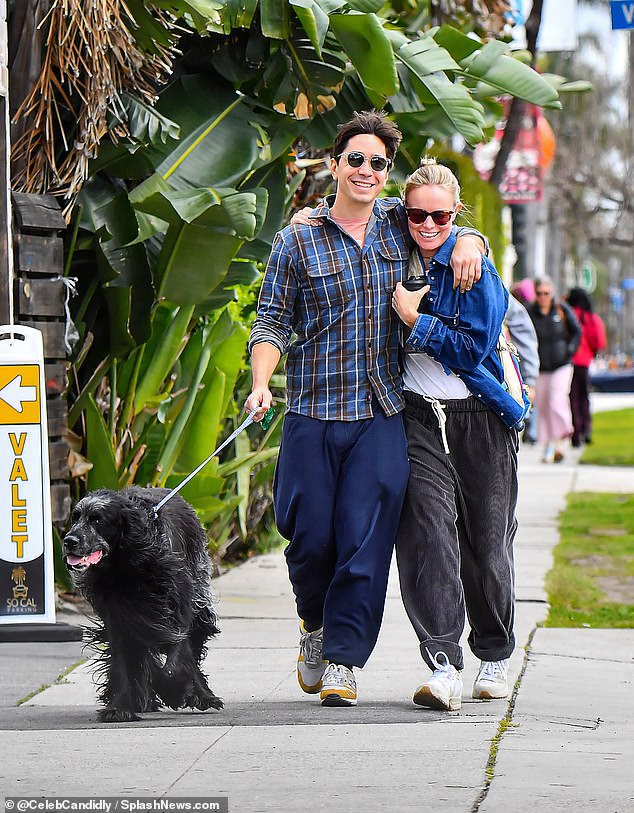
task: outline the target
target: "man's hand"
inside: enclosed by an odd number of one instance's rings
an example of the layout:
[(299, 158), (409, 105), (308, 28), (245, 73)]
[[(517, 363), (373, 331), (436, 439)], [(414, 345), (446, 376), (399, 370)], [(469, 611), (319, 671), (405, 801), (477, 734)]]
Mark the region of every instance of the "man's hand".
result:
[(247, 413), (251, 413), (254, 409), (256, 411), (253, 417), (254, 422), (260, 422), (266, 413), (270, 408), (272, 404), (272, 394), (267, 387), (259, 387), (253, 389), (245, 402), (245, 409)]
[(459, 287), (462, 293), (470, 289), (481, 277), (482, 255), (485, 251), (485, 247), (480, 237), (474, 234), (469, 234), (458, 237), (451, 256), (451, 263), (454, 273), (454, 289)]
[(419, 314), (418, 309), (421, 299), (427, 294), (430, 289), (429, 285), (423, 287), (415, 291), (407, 291), (399, 281), (392, 296), (392, 306), (402, 321), (410, 328), (412, 328)]
[(308, 218), (313, 209), (309, 207), (304, 207), (295, 213), (294, 213), (290, 221), (290, 224), (295, 225), (312, 225), (315, 223)]

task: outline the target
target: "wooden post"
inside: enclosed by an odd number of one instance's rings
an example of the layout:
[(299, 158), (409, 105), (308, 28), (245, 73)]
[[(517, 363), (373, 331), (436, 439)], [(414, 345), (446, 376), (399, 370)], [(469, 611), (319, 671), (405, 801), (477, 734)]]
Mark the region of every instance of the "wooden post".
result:
[(3, 188), (0, 194), (0, 324), (12, 324), (12, 257), (10, 187), (9, 159), (10, 153), (8, 74), (7, 19), (6, 0), (0, 0), (0, 176)]
[(19, 193), (13, 193), (15, 243), (15, 322), (38, 329), (43, 335), (47, 405), (51, 491), (51, 516), (54, 524), (63, 526), (69, 517), (71, 505), (68, 459), (69, 449), (65, 436), (67, 424), (67, 403), (62, 396), (66, 387), (68, 365), (65, 338), (67, 289), (63, 279), (63, 243), (61, 235), (66, 224), (56, 199), (50, 196)]

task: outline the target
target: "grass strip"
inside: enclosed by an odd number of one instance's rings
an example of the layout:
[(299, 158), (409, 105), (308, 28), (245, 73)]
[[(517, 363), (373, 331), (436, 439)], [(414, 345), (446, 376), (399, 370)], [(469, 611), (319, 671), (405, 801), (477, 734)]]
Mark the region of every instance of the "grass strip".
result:
[(560, 542), (554, 550), (554, 565), (545, 580), (550, 608), (545, 627), (634, 628), (634, 494), (612, 494), (579, 492), (568, 495), (567, 505), (560, 518)]
[(585, 446), (580, 460), (582, 464), (611, 466), (634, 466), (634, 408), (613, 411), (599, 412), (593, 415), (593, 435), (592, 444)]

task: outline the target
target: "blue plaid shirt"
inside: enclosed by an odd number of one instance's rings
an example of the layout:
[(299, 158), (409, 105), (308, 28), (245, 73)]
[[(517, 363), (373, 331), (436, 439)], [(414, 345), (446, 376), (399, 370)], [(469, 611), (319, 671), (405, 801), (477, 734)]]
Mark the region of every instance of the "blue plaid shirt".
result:
[[(318, 419), (351, 421), (373, 417), (372, 402), (374, 396), (386, 415), (394, 415), (404, 408), (399, 360), (400, 320), (391, 306), (391, 296), (398, 282), (406, 277), (411, 242), (405, 210), (398, 197), (376, 199), (362, 247), (331, 218), (328, 200), (312, 211), (313, 226), (289, 225), (276, 235), (260, 292), (257, 315), (250, 334), (249, 351), (258, 342), (268, 342), (277, 347), (281, 355), (288, 354), (286, 362), (286, 410)], [(471, 229), (461, 229), (461, 233), (478, 233)]]
[(286, 371), (287, 410), (318, 419), (351, 421), (372, 417), (372, 400), (374, 395), (387, 415), (394, 415), (404, 407), (399, 364), (399, 319), (391, 307), (391, 295), (398, 281), (404, 277), (409, 254), (409, 239), (404, 211), (398, 198), (376, 199), (362, 247), (332, 220), (327, 201), (309, 216), (320, 221), (317, 226), (290, 225), (276, 235), (260, 293), (257, 316), (252, 329), (249, 346), (264, 341), (274, 344), (282, 355), (287, 352)]

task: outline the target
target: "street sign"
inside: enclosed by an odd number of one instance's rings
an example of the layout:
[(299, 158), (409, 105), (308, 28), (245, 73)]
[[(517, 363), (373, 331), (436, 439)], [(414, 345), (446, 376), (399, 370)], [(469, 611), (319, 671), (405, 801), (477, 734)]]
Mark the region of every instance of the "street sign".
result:
[(588, 293), (590, 294), (594, 292), (596, 288), (596, 280), (597, 276), (596, 272), (596, 268), (593, 262), (588, 259), (583, 265), (581, 270), (579, 282), (580, 286)]
[(53, 558), (44, 367), (42, 333), (28, 326), (0, 326), (0, 623), (55, 622)]
[(634, 29), (634, 0), (611, 0), (610, 4), (612, 20), (612, 30)]

